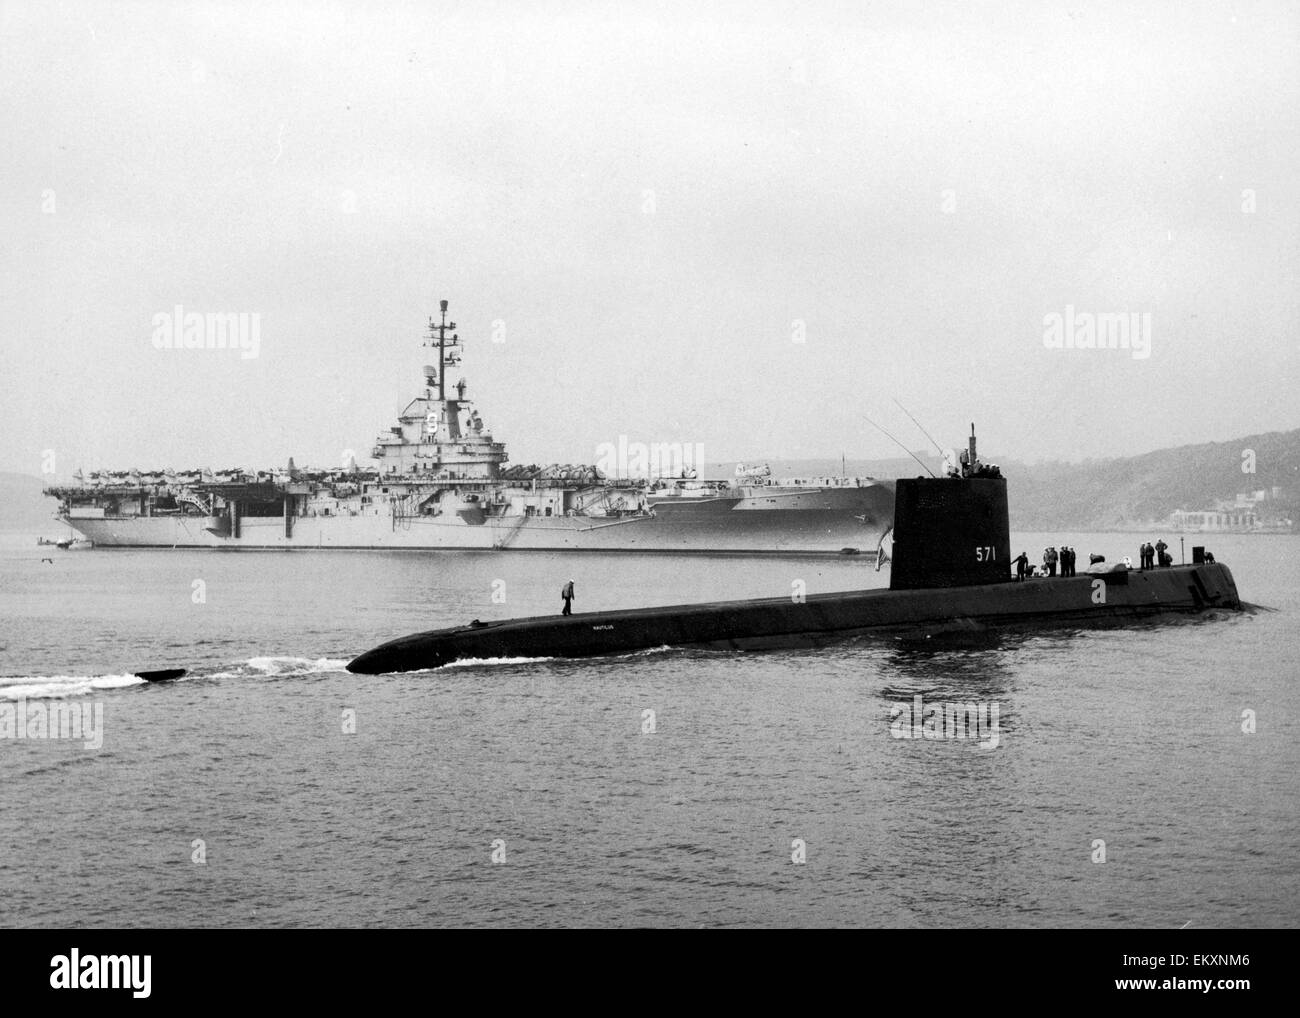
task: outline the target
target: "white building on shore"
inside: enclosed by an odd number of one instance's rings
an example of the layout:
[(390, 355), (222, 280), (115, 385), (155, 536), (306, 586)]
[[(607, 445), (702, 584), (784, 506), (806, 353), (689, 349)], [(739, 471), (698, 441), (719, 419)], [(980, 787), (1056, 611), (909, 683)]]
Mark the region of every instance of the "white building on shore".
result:
[(1290, 531), (1293, 522), (1270, 510), (1269, 503), (1281, 498), (1281, 487), (1275, 487), (1237, 494), (1234, 501), (1223, 500), (1213, 509), (1176, 510), (1169, 515), (1168, 524), (1172, 530), (1190, 532), (1239, 532)]

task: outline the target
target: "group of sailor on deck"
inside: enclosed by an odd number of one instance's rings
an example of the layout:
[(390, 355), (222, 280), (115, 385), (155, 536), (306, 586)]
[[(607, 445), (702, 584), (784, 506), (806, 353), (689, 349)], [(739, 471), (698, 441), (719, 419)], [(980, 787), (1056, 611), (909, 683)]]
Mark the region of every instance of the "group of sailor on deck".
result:
[[(1044, 549), (1041, 573), (1031, 564), (1027, 553), (1023, 551), (1013, 562), (1016, 568), (1016, 579), (1020, 581), (1033, 577), (1054, 577), (1058, 575), (1056, 566), (1060, 565), (1060, 576), (1069, 578), (1078, 574), (1075, 568), (1076, 550), (1064, 545), (1059, 550), (1050, 546)], [(1162, 539), (1153, 544), (1144, 542), (1139, 549), (1140, 570), (1173, 566), (1172, 556), (1167, 553), (1168, 545)], [(1092, 554), (1088, 557), (1092, 567), (1105, 562), (1105, 556)], [(1126, 568), (1133, 568), (1133, 560), (1128, 555), (1121, 560)], [(1205, 557), (1207, 561), (1214, 562), (1213, 556), (1206, 552)]]

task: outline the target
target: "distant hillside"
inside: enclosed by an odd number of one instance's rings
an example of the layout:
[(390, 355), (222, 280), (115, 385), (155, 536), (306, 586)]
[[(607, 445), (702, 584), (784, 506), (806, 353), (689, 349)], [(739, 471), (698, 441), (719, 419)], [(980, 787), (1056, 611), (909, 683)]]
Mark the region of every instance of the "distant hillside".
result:
[(0, 472), (0, 531), (26, 531), (35, 536), (65, 536), (67, 528), (55, 521), (52, 516), (57, 504), (53, 499), (44, 498), (41, 493), (45, 483), (40, 477), (10, 472)]
[[(1233, 500), (1237, 494), (1280, 486), (1282, 497), (1268, 508), (1293, 520), (1300, 519), (1300, 429), (1245, 437), (1237, 440), (1160, 450), (1134, 457), (1078, 463), (1045, 463), (1027, 467), (1003, 462), (1003, 470), (1013, 482), (1009, 497), (1013, 527), (1024, 529), (1049, 529), (1066, 526), (1081, 529), (1104, 529), (1166, 519), (1174, 509), (1212, 509), (1218, 500)], [(1243, 472), (1243, 465), (1251, 465), (1245, 451), (1252, 450), (1254, 473)]]

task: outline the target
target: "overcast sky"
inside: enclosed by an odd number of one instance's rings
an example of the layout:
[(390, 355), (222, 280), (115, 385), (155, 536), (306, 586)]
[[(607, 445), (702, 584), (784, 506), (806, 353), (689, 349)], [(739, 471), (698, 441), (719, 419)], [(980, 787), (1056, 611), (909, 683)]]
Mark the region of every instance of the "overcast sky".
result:
[[(959, 444), (973, 419), (988, 451), (1013, 459), (1099, 457), (1297, 427), (1300, 14), (1291, 3), (859, 3), (509, 4), (5, 3), (0, 60), (3, 374), (1, 468), (36, 473), (52, 448), (61, 475), (76, 469), (335, 464), (349, 447), (365, 462), (373, 440), (420, 387), (422, 323), (446, 297), (463, 338), (470, 395), (515, 462), (594, 462), (600, 442), (702, 442), (708, 459), (898, 455), (864, 420), (870, 415), (918, 449), (927, 444), (891, 402), (897, 397), (945, 444)], [(155, 348), (154, 317), (185, 310), (260, 315), (258, 353)], [(1067, 311), (1150, 316), (1150, 351), (1047, 348), (1046, 323)]]

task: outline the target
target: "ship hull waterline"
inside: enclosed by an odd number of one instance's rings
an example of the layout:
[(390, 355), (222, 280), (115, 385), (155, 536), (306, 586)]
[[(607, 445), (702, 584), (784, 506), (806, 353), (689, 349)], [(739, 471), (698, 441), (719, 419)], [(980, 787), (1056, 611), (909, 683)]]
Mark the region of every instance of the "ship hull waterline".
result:
[(197, 515), (110, 517), (61, 516), (62, 520), (95, 543), (95, 547), (252, 549), (497, 550), (575, 551), (827, 555), (841, 554), (845, 548), (873, 555), (893, 516), (892, 499), (883, 494), (872, 501), (861, 500), (848, 509), (796, 509), (691, 511), (684, 507), (657, 507), (654, 514), (606, 518), (577, 516), (519, 517), (469, 524), (454, 516), (394, 518), (388, 515), (293, 517), (287, 528), (283, 517), (243, 517), (237, 537), (204, 526), (208, 519)]
[(1221, 563), (948, 588), (864, 591), (810, 596), (798, 603), (782, 598), (554, 616), (484, 623), (417, 634), (389, 642), (363, 654), (346, 665), (352, 673), (369, 674), (425, 670), (464, 660), (560, 657), (576, 658), (628, 653), (667, 646), (733, 650), (758, 650), (823, 646), (861, 635), (899, 635), (977, 630), (1055, 627), (1086, 628), (1113, 625), (1173, 613), (1193, 614), (1216, 608), (1237, 609), (1241, 607), (1232, 573)]

